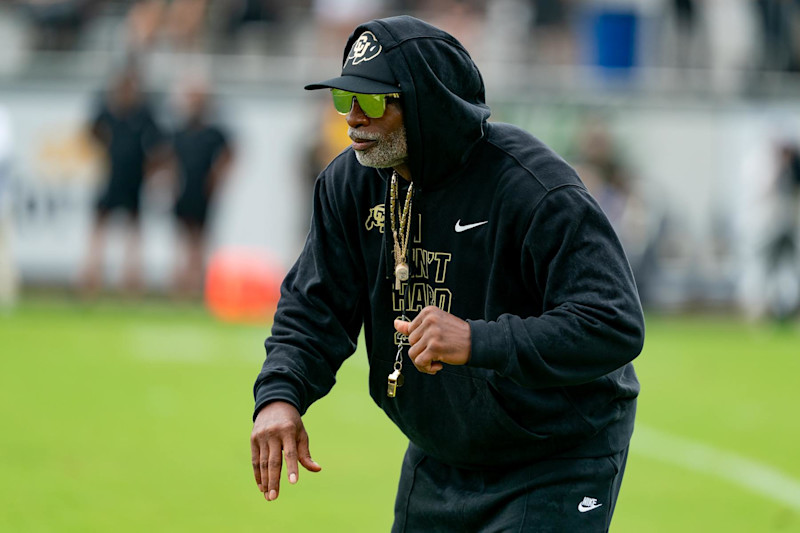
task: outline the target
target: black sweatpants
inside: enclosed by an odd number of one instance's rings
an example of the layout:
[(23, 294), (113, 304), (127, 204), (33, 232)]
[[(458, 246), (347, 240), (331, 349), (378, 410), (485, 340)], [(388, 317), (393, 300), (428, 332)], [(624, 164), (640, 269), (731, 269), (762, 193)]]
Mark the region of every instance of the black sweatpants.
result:
[(550, 459), (524, 466), (479, 470), (455, 468), (427, 456), (417, 447), (410, 443), (403, 462), (395, 506), (393, 533), (476, 532), (595, 533), (608, 531), (623, 476), (628, 449), (606, 458), (568, 458)]

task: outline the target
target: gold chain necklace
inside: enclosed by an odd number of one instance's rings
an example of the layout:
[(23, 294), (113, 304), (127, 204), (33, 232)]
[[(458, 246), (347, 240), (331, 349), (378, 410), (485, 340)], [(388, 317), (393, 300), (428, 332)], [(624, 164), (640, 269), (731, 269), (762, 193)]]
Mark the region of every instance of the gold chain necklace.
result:
[[(410, 273), (407, 261), (410, 236), (412, 196), (413, 190), (413, 183), (409, 184), (403, 208), (398, 221), (399, 197), (397, 171), (392, 173), (390, 193), (390, 223), (393, 239), (393, 251), (395, 266), (395, 289), (400, 294), (402, 283), (408, 281)], [(396, 397), (397, 388), (403, 386), (404, 378), (402, 374), (403, 358), (403, 341), (398, 337), (396, 355), (393, 370), (388, 377), (387, 396)], [(398, 294), (402, 307), (402, 318), (406, 319), (404, 306), (405, 300), (404, 295)]]
[(399, 204), (398, 183), (397, 173), (393, 172), (391, 180), (390, 221), (393, 238), (393, 243), (395, 267), (395, 289), (399, 291), (401, 287), (401, 282), (408, 281), (410, 272), (407, 260), (411, 221), (411, 210), (413, 187), (413, 183), (410, 183), (406, 196), (403, 208), (398, 220), (396, 204)]

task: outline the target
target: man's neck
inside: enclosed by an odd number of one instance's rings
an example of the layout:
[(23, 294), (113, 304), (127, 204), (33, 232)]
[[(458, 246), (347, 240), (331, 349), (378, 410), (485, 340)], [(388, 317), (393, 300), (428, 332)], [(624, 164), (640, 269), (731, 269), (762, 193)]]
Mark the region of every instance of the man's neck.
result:
[(392, 168), (401, 177), (407, 181), (411, 181), (411, 175), (410, 170), (407, 163), (402, 163)]

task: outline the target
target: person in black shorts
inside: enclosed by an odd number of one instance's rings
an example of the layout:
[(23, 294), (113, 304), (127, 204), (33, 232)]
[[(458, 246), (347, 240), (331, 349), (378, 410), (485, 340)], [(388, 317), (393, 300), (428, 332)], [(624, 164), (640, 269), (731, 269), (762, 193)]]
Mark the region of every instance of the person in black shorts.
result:
[(206, 231), (209, 209), (226, 173), (232, 158), (232, 153), (227, 134), (210, 120), (210, 103), (208, 91), (204, 83), (196, 81), (186, 85), (181, 94), (185, 117), (184, 123), (176, 132), (172, 140), (173, 161), (177, 178), (178, 192), (174, 207), (174, 214), (179, 224), (182, 242), (181, 253), (176, 264), (173, 287), (176, 296), (185, 296), (200, 293), (203, 284)]
[(149, 104), (141, 91), (139, 75), (135, 68), (127, 67), (113, 82), (109, 91), (102, 98), (90, 126), (91, 134), (101, 145), (107, 157), (108, 169), (106, 178), (96, 204), (96, 215), (90, 240), (89, 251), (82, 278), (82, 287), (85, 293), (94, 293), (102, 280), (103, 251), (109, 216), (116, 211), (124, 213), (127, 217), (126, 247), (124, 263), (123, 285), (129, 292), (138, 292), (141, 288), (140, 230), (139, 225), (140, 195), (145, 177), (163, 156), (163, 136)]

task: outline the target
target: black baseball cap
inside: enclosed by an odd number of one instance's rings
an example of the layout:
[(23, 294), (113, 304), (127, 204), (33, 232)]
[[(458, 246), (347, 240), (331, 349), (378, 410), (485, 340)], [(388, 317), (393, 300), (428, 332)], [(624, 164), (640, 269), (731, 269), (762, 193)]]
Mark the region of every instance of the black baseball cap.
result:
[(341, 76), (305, 86), (305, 90), (313, 90), (325, 88), (333, 88), (357, 93), (372, 94), (385, 94), (401, 92), (388, 64), (381, 45), (371, 31), (364, 31), (354, 42), (343, 66)]

